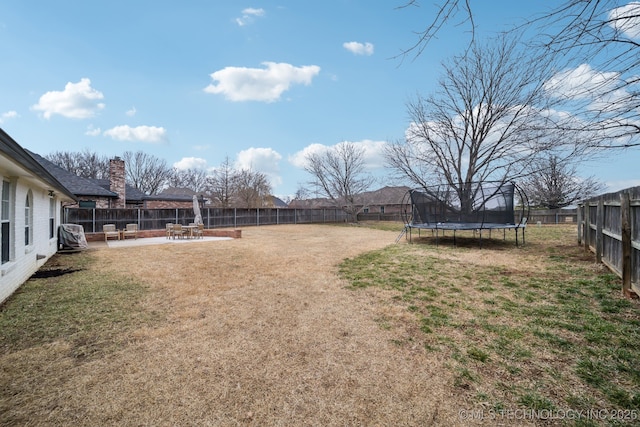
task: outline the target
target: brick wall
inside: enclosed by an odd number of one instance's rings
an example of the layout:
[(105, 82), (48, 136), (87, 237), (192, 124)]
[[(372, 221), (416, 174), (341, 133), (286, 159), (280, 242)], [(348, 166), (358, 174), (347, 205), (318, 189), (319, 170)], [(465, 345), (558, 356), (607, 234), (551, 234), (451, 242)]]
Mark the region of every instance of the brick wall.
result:
[[(214, 229), (204, 229), (204, 236), (215, 237), (230, 237), (236, 239), (241, 237), (242, 233), (241, 229), (226, 230)], [(158, 237), (163, 237), (167, 234), (165, 230), (140, 230), (137, 235), (138, 238)], [(98, 233), (86, 233), (85, 237), (87, 241), (92, 242), (104, 241), (104, 234), (100, 232)]]
[(191, 201), (185, 202), (165, 200), (146, 200), (145, 203), (145, 209), (159, 209), (182, 208), (193, 208), (193, 202)]

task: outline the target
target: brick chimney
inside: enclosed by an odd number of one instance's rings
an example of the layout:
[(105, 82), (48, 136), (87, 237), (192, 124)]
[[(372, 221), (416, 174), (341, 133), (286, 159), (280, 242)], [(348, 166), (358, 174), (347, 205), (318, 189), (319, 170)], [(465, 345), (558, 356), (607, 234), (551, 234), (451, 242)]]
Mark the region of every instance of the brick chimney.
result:
[(117, 157), (110, 160), (109, 169), (109, 177), (110, 191), (114, 192), (118, 194), (118, 199), (111, 204), (113, 208), (126, 208), (126, 198), (125, 175), (125, 161)]

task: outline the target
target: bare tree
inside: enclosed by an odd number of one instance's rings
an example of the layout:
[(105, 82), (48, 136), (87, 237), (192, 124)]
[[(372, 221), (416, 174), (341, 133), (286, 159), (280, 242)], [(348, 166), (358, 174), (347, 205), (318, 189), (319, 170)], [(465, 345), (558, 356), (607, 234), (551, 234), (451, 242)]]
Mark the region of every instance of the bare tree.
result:
[(529, 62), (525, 52), (518, 50), (518, 41), (504, 37), (480, 46), (477, 42), (463, 55), (454, 58), (444, 65), (444, 74), (435, 93), (407, 104), (412, 122), (404, 140), (389, 145), (385, 154), (388, 166), (398, 175), (426, 190), (436, 184), (447, 184), (456, 190), (464, 211), (470, 208), (479, 184), (488, 181), (506, 182), (521, 176), (525, 171), (526, 164), (547, 151), (564, 149), (573, 154), (573, 146), (560, 147), (560, 143), (571, 143), (572, 138), (548, 134), (549, 116), (544, 114), (546, 102), (539, 77), (544, 65), (535, 67)]
[(135, 152), (126, 151), (123, 155), (123, 160), (125, 161), (126, 179), (128, 184), (136, 188), (146, 194), (156, 194), (166, 185), (172, 173), (172, 169), (168, 165), (166, 161), (157, 157), (145, 153), (141, 151)]
[(265, 174), (246, 169), (238, 172), (234, 179), (235, 198), (240, 207), (248, 208), (273, 207), (273, 200), (271, 196), (271, 187)]
[(173, 168), (172, 173), (168, 181), (168, 185), (172, 186), (172, 187), (187, 188), (197, 193), (200, 193), (206, 190), (207, 186), (207, 171), (200, 168), (196, 169), (192, 168), (186, 169), (179, 169)]
[[(561, 71), (548, 77), (547, 91), (556, 95), (557, 109), (561, 106), (575, 118), (571, 121), (562, 121), (561, 128), (579, 130), (586, 134), (585, 143), (597, 148), (626, 148), (640, 145), (640, 76), (637, 71), (640, 64), (640, 33), (637, 28), (640, 17), (640, 3), (632, 2), (622, 5), (616, 0), (566, 0), (553, 8), (519, 23), (514, 23), (514, 29), (530, 29), (537, 34), (530, 43), (531, 63), (535, 64), (539, 60), (556, 62), (555, 69)], [(471, 35), (470, 46), (476, 39), (476, 28), (471, 0), (442, 0), (436, 3), (436, 12), (423, 30), (417, 32), (418, 37), (415, 43), (402, 51), (399, 56), (421, 55), (428, 45), (446, 25), (465, 25)], [(401, 7), (419, 7), (417, 0), (406, 0)], [(484, 3), (478, 2), (479, 7), (486, 7)]]
[[(640, 76), (637, 71), (640, 66), (640, 2), (630, 2), (622, 7), (618, 1), (610, 0), (587, 1), (567, 0), (559, 6), (542, 16), (528, 22), (532, 25), (539, 25), (542, 35), (536, 42), (544, 48), (543, 54), (552, 55), (556, 58), (561, 72), (553, 76), (549, 85), (558, 97), (562, 97), (567, 110), (577, 117), (574, 123), (579, 124), (579, 129), (599, 136), (598, 146), (602, 148), (625, 148), (640, 145)], [(580, 86), (566, 84), (572, 79), (582, 81)]]
[(59, 151), (43, 156), (48, 160), (62, 168), (78, 176), (86, 178), (105, 179), (109, 177), (109, 159), (86, 149), (80, 152)]
[(235, 191), (234, 184), (235, 186), (237, 172), (232, 166), (228, 157), (226, 157), (219, 167), (215, 168), (211, 175), (207, 176), (206, 190), (210, 198), (215, 205), (226, 208), (231, 206), (232, 196)]
[(342, 142), (331, 149), (321, 153), (314, 153), (307, 156), (305, 170), (312, 175), (322, 191), (324, 196), (330, 199), (344, 210), (350, 217), (352, 221), (357, 221), (357, 214), (360, 208), (356, 203), (355, 197), (368, 190), (375, 181), (373, 177), (365, 171), (364, 156), (364, 149), (351, 142)]
[(293, 197), (293, 200), (303, 200), (309, 198), (310, 194), (310, 192), (307, 187), (306, 187), (302, 184), (299, 183), (296, 191)]
[(532, 163), (529, 167), (531, 173), (524, 182), (520, 185), (532, 206), (556, 209), (570, 206), (576, 202), (590, 197), (603, 191), (604, 185), (592, 177), (580, 178), (575, 164), (561, 161), (558, 157), (552, 155)]

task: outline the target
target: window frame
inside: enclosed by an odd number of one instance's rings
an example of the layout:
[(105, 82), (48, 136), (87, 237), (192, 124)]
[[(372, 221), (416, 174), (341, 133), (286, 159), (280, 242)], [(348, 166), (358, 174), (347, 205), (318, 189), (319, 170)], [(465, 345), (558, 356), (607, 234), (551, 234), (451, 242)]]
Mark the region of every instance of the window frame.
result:
[(24, 240), (25, 248), (34, 245), (33, 236), (33, 194), (30, 188), (27, 192), (25, 199), (24, 214), (25, 212), (24, 223)]
[(12, 243), (11, 238), (11, 216), (12, 182), (6, 179), (2, 179), (2, 186), (0, 189), (0, 265), (11, 261), (11, 247)]
[(55, 237), (55, 232), (56, 210), (56, 199), (53, 197), (51, 197), (49, 203), (49, 238), (52, 239)]

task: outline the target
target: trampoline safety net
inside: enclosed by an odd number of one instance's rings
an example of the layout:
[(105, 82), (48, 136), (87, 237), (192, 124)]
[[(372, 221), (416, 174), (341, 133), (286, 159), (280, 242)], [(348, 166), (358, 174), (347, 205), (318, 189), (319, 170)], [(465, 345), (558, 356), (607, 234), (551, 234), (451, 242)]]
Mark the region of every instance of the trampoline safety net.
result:
[(433, 186), (409, 191), (412, 208), (412, 217), (409, 225), (427, 228), (446, 228), (467, 229), (498, 228), (515, 225), (514, 210), (514, 201), (515, 183), (483, 183), (468, 186), (466, 189), (460, 190), (448, 185)]

